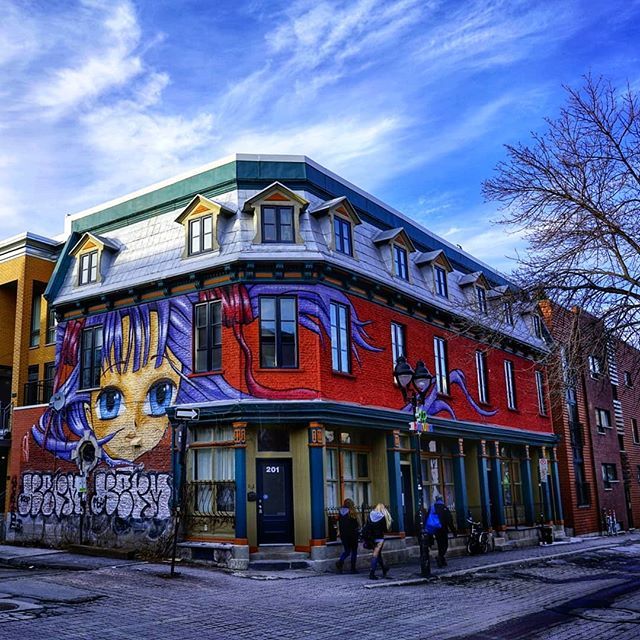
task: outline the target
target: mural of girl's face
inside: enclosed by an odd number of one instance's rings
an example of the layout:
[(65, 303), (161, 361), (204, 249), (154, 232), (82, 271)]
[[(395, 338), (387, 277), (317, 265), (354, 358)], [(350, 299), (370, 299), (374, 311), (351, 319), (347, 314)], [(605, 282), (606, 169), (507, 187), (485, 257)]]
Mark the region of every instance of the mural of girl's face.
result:
[[(169, 364), (178, 362), (169, 349), (159, 356), (153, 353), (158, 337), (158, 316), (154, 313), (150, 314), (149, 341), (151, 354), (146, 364), (133, 373), (131, 363), (126, 370), (122, 366), (120, 373), (114, 365), (101, 371), (101, 390), (92, 392), (90, 410), (92, 427), (98, 439), (117, 433), (103, 448), (111, 457), (132, 461), (154, 448), (161, 440), (167, 427), (166, 408), (175, 402), (180, 376)], [(126, 316), (123, 320), (122, 335), (129, 336), (129, 320)], [(133, 361), (133, 356), (124, 349), (124, 358)], [(157, 357), (163, 356), (161, 366), (156, 368)]]

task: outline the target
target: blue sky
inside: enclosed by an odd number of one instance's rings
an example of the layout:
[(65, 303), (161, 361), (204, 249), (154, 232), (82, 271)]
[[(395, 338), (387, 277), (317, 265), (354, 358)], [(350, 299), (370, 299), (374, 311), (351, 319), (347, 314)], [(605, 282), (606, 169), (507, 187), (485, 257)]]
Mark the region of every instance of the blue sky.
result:
[(561, 84), (579, 85), (583, 73), (606, 74), (616, 83), (639, 87), (640, 2), (634, 0), (530, 2), (442, 2), (425, 0), (269, 1), (87, 0), (82, 1), (0, 0), (0, 237), (27, 230), (51, 236), (62, 231), (64, 216), (232, 153), (297, 153), (309, 156), (497, 268), (508, 272), (513, 264), (505, 258), (521, 245), (522, 239), (490, 224), (497, 206), (482, 202), (481, 184), (504, 154), (502, 144), (528, 140), (530, 131), (543, 128), (543, 116), (555, 114), (565, 99)]

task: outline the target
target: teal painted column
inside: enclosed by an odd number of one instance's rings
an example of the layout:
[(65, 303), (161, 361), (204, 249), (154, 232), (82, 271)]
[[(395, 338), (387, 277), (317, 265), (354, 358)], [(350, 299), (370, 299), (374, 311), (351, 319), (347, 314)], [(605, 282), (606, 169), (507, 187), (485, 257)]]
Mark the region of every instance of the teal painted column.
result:
[(491, 482), (492, 480), (491, 494), (493, 506), (493, 525), (494, 529), (499, 530), (505, 529), (505, 517), (504, 500), (502, 484), (502, 465), (500, 457), (500, 446), (497, 440), (492, 443), (492, 467)]
[(414, 511), (416, 522), (418, 522), (418, 516), (420, 509), (420, 495), (423, 490), (423, 486), (419, 483), (419, 479), (423, 476), (418, 472), (421, 461), (416, 446), (416, 438), (422, 437), (420, 433), (416, 436), (412, 434), (411, 441), (413, 444), (413, 449), (411, 454), (412, 470), (412, 485), (413, 489)]
[[(553, 521), (552, 495), (551, 494), (551, 479), (549, 475), (547, 475), (544, 482), (542, 477), (540, 478), (541, 482), (543, 498), (543, 508), (544, 518), (547, 523)], [(546, 447), (541, 447), (541, 458), (546, 458)]]
[(492, 524), (489, 482), (488, 465), (488, 457), (485, 440), (480, 441), (478, 465), (479, 469), (479, 477), (481, 509), (481, 520), (485, 528), (491, 528)]
[(562, 502), (561, 497), (560, 483), (558, 470), (557, 451), (554, 446), (552, 449), (551, 471), (552, 485), (555, 509), (554, 518), (555, 524), (564, 524), (564, 519)]
[(234, 444), (235, 482), (236, 486), (235, 499), (235, 535), (239, 542), (243, 541), (248, 545), (247, 522), (247, 483), (246, 460), (246, 423), (242, 422), (233, 423), (234, 433)]
[(525, 513), (525, 520), (528, 525), (534, 525), (536, 517), (534, 503), (534, 497), (532, 479), (531, 463), (529, 445), (525, 445), (525, 458), (521, 460), (520, 464), (523, 501)]
[(309, 425), (308, 434), (310, 481), (311, 523), (311, 546), (320, 546), (326, 544), (325, 492), (324, 487), (325, 483), (324, 460), (324, 428), (321, 424), (313, 422)]
[(468, 528), (466, 520), (468, 508), (468, 499), (466, 483), (465, 455), (464, 450), (464, 440), (460, 437), (457, 441), (457, 452), (454, 452), (453, 459), (454, 485), (455, 489), (456, 509), (457, 530), (464, 530)]
[(392, 527), (392, 531), (397, 532), (404, 532), (404, 518), (402, 508), (402, 484), (400, 464), (400, 432), (394, 429), (393, 433), (387, 434), (387, 461), (390, 503), (390, 512), (393, 520)]

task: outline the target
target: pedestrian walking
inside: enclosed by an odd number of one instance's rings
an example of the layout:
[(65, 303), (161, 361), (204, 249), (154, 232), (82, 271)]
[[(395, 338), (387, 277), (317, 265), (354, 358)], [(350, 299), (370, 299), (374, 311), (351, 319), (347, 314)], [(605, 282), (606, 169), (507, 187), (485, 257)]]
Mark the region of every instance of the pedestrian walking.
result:
[(344, 549), (336, 565), (338, 572), (342, 573), (345, 559), (350, 555), (351, 571), (352, 574), (357, 573), (356, 565), (357, 561), (359, 525), (358, 514), (354, 503), (352, 499), (348, 498), (344, 500), (343, 505), (339, 510), (339, 518), (338, 522), (340, 539), (341, 539)]
[[(427, 525), (430, 530), (426, 532), (431, 536), (428, 546), (432, 546), (434, 537), (438, 548), (437, 563), (438, 567), (443, 567), (447, 565), (446, 556), (449, 542), (448, 539), (449, 532), (457, 537), (457, 531), (454, 524), (452, 515), (441, 496), (437, 496), (427, 519)], [(439, 522), (439, 526), (434, 526), (431, 514), (435, 514)]]
[(384, 544), (384, 536), (389, 531), (392, 520), (391, 516), (384, 504), (379, 503), (370, 513), (365, 527), (367, 531), (366, 535), (373, 540), (373, 553), (369, 576), (370, 579), (378, 579), (376, 572), (378, 563), (382, 569), (383, 578), (387, 576), (389, 568), (385, 563), (383, 558), (382, 551)]

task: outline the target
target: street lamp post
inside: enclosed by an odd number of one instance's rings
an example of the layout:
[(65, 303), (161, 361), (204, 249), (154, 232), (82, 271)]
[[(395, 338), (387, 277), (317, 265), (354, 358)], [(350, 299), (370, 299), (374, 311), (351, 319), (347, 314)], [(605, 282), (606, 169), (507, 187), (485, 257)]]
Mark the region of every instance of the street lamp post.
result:
[(431, 573), (430, 554), (424, 537), (424, 503), (421, 452), (421, 433), (418, 428), (418, 422), (416, 416), (417, 408), (423, 404), (428, 389), (434, 377), (428, 371), (422, 360), (417, 361), (415, 370), (408, 364), (404, 356), (399, 356), (394, 367), (394, 375), (405, 400), (410, 402), (416, 422), (416, 445), (418, 460), (416, 473), (419, 499), (418, 538), (420, 553), (420, 565), (422, 577), (429, 577)]

